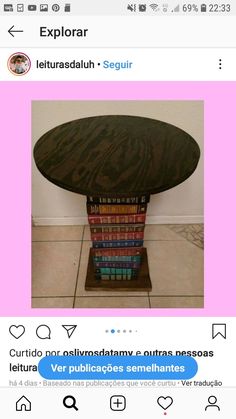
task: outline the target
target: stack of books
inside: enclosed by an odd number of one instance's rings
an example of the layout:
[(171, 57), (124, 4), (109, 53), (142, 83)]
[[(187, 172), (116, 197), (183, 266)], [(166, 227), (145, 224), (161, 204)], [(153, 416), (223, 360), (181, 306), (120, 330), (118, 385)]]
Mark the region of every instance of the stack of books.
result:
[(140, 197), (118, 198), (112, 198), (87, 197), (87, 209), (93, 247), (92, 251), (95, 277), (98, 280), (131, 280), (137, 278), (142, 261), (142, 255), (145, 223), (147, 207), (150, 197), (148, 194)]

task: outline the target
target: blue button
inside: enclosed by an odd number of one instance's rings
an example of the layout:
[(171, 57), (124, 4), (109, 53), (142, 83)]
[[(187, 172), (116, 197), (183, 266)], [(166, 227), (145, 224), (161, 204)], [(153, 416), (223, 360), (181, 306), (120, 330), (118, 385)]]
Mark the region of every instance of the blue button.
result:
[(193, 378), (196, 375), (198, 368), (195, 358), (184, 356), (95, 356), (49, 356), (41, 359), (38, 366), (39, 373), (44, 379), (59, 380), (149, 380), (184, 380)]

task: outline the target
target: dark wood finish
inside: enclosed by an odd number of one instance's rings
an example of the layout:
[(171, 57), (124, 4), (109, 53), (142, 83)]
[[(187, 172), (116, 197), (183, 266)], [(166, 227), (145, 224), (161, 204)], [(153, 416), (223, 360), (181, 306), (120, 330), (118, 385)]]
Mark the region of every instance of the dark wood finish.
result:
[(96, 291), (100, 290), (105, 291), (129, 291), (127, 290), (134, 291), (147, 291), (145, 292), (151, 291), (152, 287), (149, 275), (149, 270), (148, 266), (147, 253), (145, 248), (143, 248), (142, 261), (138, 275), (136, 278), (129, 280), (96, 280), (94, 273), (94, 267), (92, 250), (90, 250), (87, 273), (85, 286), (85, 290), (92, 291)]
[(99, 116), (81, 119), (69, 122), (56, 127), (43, 135), (36, 144), (34, 150), (34, 158), (39, 171), (51, 182), (65, 189), (85, 195), (103, 197), (126, 197), (157, 193), (167, 190), (179, 184), (188, 178), (196, 169), (200, 155), (200, 150), (198, 145), (192, 137), (181, 129), (167, 123), (152, 119), (132, 116), (112, 115), (108, 116)]
[[(111, 115), (91, 117), (72, 121), (56, 127), (46, 133), (39, 139), (34, 148), (34, 158), (39, 171), (50, 181), (60, 187), (81, 194), (99, 198), (108, 197), (121, 198), (136, 197), (157, 193), (167, 190), (179, 184), (188, 178), (196, 169), (200, 156), (200, 150), (198, 145), (192, 137), (184, 131), (170, 124), (152, 119), (132, 116)], [(143, 251), (141, 264), (137, 277), (129, 280), (98, 280), (95, 276), (92, 248), (90, 250), (85, 290), (122, 291), (150, 291), (152, 287), (150, 281), (146, 248)]]

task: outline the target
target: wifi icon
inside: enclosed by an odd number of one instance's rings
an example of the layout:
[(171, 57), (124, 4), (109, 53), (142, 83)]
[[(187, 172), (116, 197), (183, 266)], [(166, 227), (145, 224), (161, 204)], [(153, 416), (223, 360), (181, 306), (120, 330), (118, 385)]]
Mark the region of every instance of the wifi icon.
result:
[(149, 5), (150, 7), (153, 11), (157, 11), (158, 8), (158, 4), (151, 4)]

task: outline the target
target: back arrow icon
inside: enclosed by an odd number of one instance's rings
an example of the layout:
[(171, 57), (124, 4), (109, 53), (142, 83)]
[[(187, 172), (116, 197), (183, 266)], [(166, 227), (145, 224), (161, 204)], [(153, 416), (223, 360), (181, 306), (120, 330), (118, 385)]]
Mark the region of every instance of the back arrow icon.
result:
[(13, 30), (14, 26), (14, 24), (8, 31), (9, 34), (13, 37), (14, 37), (14, 33), (17, 32), (23, 32), (23, 30)]

